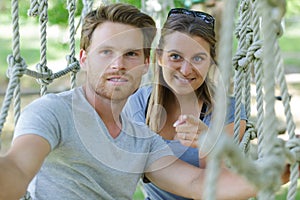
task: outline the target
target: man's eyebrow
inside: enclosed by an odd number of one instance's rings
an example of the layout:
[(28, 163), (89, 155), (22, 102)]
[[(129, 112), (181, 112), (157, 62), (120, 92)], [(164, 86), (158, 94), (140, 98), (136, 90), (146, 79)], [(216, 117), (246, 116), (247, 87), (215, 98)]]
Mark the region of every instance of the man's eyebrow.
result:
[(130, 48), (124, 51), (127, 51), (125, 52), (132, 51), (142, 51), (144, 49), (142, 48), (138, 47), (140, 48)]
[(108, 45), (105, 45), (101, 46), (103, 45), (99, 45), (94, 49), (116, 49), (112, 46)]

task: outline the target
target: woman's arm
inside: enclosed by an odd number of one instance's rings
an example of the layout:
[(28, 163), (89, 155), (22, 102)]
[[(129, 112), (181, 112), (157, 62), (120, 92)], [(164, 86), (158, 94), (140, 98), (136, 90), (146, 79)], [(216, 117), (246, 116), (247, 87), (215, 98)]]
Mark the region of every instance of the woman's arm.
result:
[[(198, 199), (204, 199), (203, 197), (205, 182), (205, 169), (201, 169), (188, 164), (182, 161), (175, 157), (171, 156), (167, 156), (160, 159), (154, 162), (147, 171), (146, 176), (150, 181), (159, 187), (169, 192), (182, 196), (189, 198)], [(222, 168), (217, 182), (216, 191), (217, 191), (216, 196), (218, 200), (245, 200), (256, 195), (257, 191), (256, 188), (242, 177), (233, 173), (226, 169)]]

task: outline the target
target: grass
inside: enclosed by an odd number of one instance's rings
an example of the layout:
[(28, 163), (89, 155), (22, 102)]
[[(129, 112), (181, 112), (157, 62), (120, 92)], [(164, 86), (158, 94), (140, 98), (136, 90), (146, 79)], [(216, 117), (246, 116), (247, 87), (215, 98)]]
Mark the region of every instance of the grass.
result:
[[(20, 55), (25, 61), (27, 66), (31, 69), (35, 70), (35, 66), (39, 63), (40, 59), (40, 40), (39, 29), (34, 22), (23, 22), (20, 26)], [(47, 61), (49, 62), (59, 60), (65, 61), (65, 66), (67, 63), (65, 56), (70, 54), (69, 49), (68, 43), (65, 39), (68, 35), (68, 31), (56, 26), (52, 26), (50, 30), (47, 30), (47, 43), (46, 47), (47, 55)], [(6, 73), (8, 66), (7, 60), (7, 56), (13, 54), (12, 45), (13, 41), (10, 33), (12, 32), (10, 23), (6, 21), (2, 22), (1, 19), (3, 20), (3, 16), (0, 20), (0, 32), (5, 34), (0, 36), (0, 43), (1, 47), (0, 56), (0, 77), (4, 77)], [(52, 66), (48, 66), (51, 70), (53, 66)], [(78, 43), (78, 38), (76, 38), (76, 42)], [(76, 44), (77, 49), (78, 48), (79, 44)], [(0, 84), (2, 79), (0, 78)]]
[[(288, 184), (286, 185), (281, 187), (281, 189), (277, 192), (276, 199), (277, 200), (285, 200), (287, 199), (288, 185)], [(297, 191), (298, 191), (295, 198), (296, 200), (300, 199), (300, 179), (298, 179), (298, 184)]]

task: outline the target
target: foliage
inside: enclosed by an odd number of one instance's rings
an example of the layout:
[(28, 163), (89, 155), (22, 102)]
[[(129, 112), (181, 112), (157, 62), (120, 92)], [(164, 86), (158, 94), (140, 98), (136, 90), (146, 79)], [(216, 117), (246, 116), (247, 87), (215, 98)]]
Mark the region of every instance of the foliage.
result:
[(140, 9), (141, 9), (142, 5), (142, 1), (140, 0), (141, 1), (133, 0), (120, 0), (122, 1), (118, 0), (111, 0), (110, 2), (116, 3), (119, 2), (130, 4), (135, 6)]
[[(68, 5), (66, 0), (55, 0), (55, 2), (52, 1), (52, 4), (49, 3), (49, 8), (48, 12), (49, 20), (49, 24), (67, 25), (68, 21), (68, 16), (69, 16), (67, 8)], [(81, 0), (77, 0), (76, 5), (76, 10), (75, 14), (76, 16), (80, 16), (83, 6), (82, 2)]]
[[(68, 0), (50, 0), (52, 1), (48, 1), (49, 7), (48, 13), (49, 17), (49, 23), (51, 24), (66, 25), (68, 22), (68, 15), (67, 4)], [(300, 1), (298, 0), (288, 0), (287, 3), (287, 8), (286, 17), (289, 18), (300, 14)], [(27, 13), (30, 7), (30, 1), (28, 0), (26, 1), (18, 1), (19, 3), (19, 11), (20, 17), (27, 18)], [(11, 6), (10, 1), (0, 1), (0, 10), (2, 14), (10, 14), (11, 10)], [(110, 0), (110, 2), (122, 2), (134, 5), (139, 8), (143, 7), (142, 6), (142, 0)], [(176, 7), (185, 7), (186, 3), (186, 2), (190, 1), (191, 2), (195, 2), (192, 0), (173, 0)], [(76, 16), (79, 16), (83, 7), (82, 0), (76, 0)], [(145, 3), (148, 0), (144, 0)], [(162, 2), (162, 0), (161, 1), (158, 2)]]
[[(64, 26), (68, 24), (68, 15), (67, 4), (68, 0), (50, 0), (52, 1), (48, 1), (48, 16), (49, 24), (55, 24)], [(30, 8), (30, 1), (19, 1), (19, 14), (20, 18), (28, 18), (28, 11)], [(8, 1), (4, 1), (2, 2), (1, 3), (1, 10), (2, 14), (10, 14), (11, 6)], [(82, 0), (76, 0), (76, 10), (75, 15), (80, 17), (83, 6), (82, 1)], [(38, 18), (35, 20), (38, 21)]]
[(288, 0), (287, 3), (287, 11), (286, 16), (289, 17), (296, 15), (299, 15), (300, 13), (300, 1), (298, 0)]

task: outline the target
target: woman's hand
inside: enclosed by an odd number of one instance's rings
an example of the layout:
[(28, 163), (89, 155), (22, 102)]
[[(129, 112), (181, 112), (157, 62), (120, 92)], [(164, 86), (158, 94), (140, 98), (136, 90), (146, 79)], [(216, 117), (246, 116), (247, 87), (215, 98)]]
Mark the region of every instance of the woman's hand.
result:
[(208, 129), (207, 125), (204, 123), (198, 118), (192, 115), (180, 115), (178, 119), (173, 125), (175, 128), (177, 135), (176, 133), (175, 139), (178, 139), (183, 145), (193, 147), (195, 148), (198, 147), (198, 141), (199, 135)]

